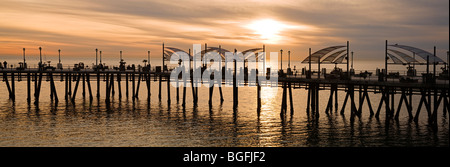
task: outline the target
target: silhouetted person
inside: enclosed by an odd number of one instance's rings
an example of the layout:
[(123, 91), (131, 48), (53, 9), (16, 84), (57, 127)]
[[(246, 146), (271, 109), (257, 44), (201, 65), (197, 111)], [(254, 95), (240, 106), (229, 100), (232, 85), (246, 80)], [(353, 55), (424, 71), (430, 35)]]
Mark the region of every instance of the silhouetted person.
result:
[(3, 62), (4, 68), (7, 68), (7, 62), (5, 61)]

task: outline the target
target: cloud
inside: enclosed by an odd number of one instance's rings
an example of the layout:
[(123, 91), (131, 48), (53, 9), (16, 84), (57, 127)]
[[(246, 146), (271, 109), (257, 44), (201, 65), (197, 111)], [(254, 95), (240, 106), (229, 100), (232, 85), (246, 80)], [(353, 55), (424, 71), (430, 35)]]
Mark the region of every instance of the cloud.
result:
[[(203, 43), (207, 42), (232, 47), (246, 47), (259, 46), (264, 43), (254, 31), (245, 27), (256, 20), (272, 19), (294, 27), (310, 27), (309, 29), (295, 28), (284, 29), (277, 34), (280, 40), (268, 48), (289, 49), (302, 53), (307, 53), (307, 47), (320, 48), (337, 44), (344, 44), (347, 40), (351, 41), (354, 51), (368, 52), (367, 57), (378, 55), (379, 45), (383, 45), (383, 40), (388, 40), (427, 48), (433, 45), (437, 45), (442, 55), (448, 49), (449, 23), (449, 1), (435, 0), (361, 0), (357, 1), (341, 0), (286, 0), (282, 1), (254, 0), (243, 1), (237, 0), (216, 0), (207, 2), (200, 0), (152, 1), (136, 0), (127, 1), (117, 0), (80, 0), (76, 1), (58, 0), (37, 1), (33, 0), (1, 0), (0, 13), (0, 32), (0, 55), (12, 54), (17, 52), (10, 49), (25, 47), (35, 47), (42, 45), (57, 50), (58, 47), (72, 47), (77, 49), (70, 49), (72, 55), (91, 53), (93, 48), (97, 47), (114, 51), (125, 49), (129, 50), (155, 50), (154, 54), (159, 55), (161, 42), (184, 48), (190, 47), (194, 43)], [(139, 54), (137, 51), (129, 54)]]

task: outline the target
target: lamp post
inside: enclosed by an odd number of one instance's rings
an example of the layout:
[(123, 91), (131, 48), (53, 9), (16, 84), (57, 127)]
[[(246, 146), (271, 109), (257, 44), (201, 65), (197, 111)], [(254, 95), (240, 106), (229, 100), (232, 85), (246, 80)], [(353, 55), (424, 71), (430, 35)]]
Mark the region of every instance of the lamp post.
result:
[(352, 50), (351, 55), (351, 69), (353, 69), (353, 54), (354, 52)]
[(98, 57), (97, 52), (98, 54), (98, 49), (97, 48), (95, 49), (96, 53), (96, 67), (98, 67)]
[(147, 60), (150, 66), (150, 51), (148, 51), (148, 56)]
[(121, 62), (123, 58), (122, 57), (122, 51), (120, 51), (120, 60)]
[(283, 65), (282, 60), (283, 60), (282, 57), (283, 50), (282, 49), (280, 50), (281, 54), (281, 73), (283, 70), (283, 68), (282, 63)]
[(23, 59), (24, 61), (23, 62), (25, 67), (26, 58), (25, 60), (25, 48), (23, 48)]
[(42, 49), (43, 48), (39, 47), (40, 55), (40, 63), (42, 66), (42, 54), (41, 53)]
[(100, 65), (102, 65), (102, 51), (99, 51), (100, 55)]
[(385, 81), (387, 81), (388, 67), (387, 61), (388, 59), (387, 49), (388, 45), (388, 41), (386, 39), (385, 44), (385, 74), (384, 72), (385, 77)]
[(350, 58), (349, 57), (349, 41), (347, 41), (347, 51), (346, 55), (347, 61), (347, 79), (350, 79), (349, 62)]
[(290, 68), (290, 49), (288, 52), (288, 68)]
[(61, 50), (59, 48), (58, 53), (59, 59), (59, 63), (61, 63), (60, 54)]

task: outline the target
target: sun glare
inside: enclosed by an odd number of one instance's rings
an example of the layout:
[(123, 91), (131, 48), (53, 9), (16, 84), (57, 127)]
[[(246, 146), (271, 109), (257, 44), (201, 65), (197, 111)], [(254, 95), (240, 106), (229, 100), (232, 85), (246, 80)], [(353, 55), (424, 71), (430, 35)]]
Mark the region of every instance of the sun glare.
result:
[(265, 40), (272, 43), (279, 41), (281, 37), (279, 32), (281, 32), (287, 28), (291, 27), (290, 26), (275, 20), (269, 19), (265, 19), (261, 20), (257, 20), (252, 22), (246, 26), (248, 29), (253, 30), (253, 33), (259, 35), (261, 39)]

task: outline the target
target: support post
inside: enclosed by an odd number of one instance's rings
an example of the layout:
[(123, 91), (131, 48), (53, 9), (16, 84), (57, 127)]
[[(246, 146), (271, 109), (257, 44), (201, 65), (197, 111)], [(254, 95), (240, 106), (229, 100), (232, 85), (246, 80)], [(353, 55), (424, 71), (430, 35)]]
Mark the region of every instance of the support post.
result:
[(78, 77), (77, 77), (75, 86), (72, 98), (72, 102), (73, 104), (75, 100), (78, 87), (81, 77), (82, 74), (80, 73), (78, 73)]
[(179, 102), (179, 85), (178, 76), (176, 79), (176, 99), (178, 105)]
[(108, 103), (110, 102), (110, 86), (109, 84), (110, 80), (109, 76), (110, 77), (108, 73), (105, 73), (106, 80), (105, 84), (106, 90), (105, 96), (106, 94), (105, 102)]
[(293, 100), (292, 90), (291, 83), (290, 81), (288, 87), (289, 85), (289, 91), (290, 105), (290, 111), (291, 117), (294, 113)]
[(30, 72), (27, 72), (27, 103), (30, 104), (31, 100), (31, 91), (30, 86), (31, 82), (30, 84), (31, 81)]
[(308, 89), (307, 104), (307, 109), (306, 110), (308, 118), (310, 113), (311, 99), (311, 94), (312, 96), (311, 91), (311, 83), (308, 83)]
[(330, 91), (330, 95), (327, 106), (325, 112), (327, 114), (329, 114), (329, 111), (332, 112), (332, 107), (333, 95), (337, 86), (337, 84), (332, 84), (331, 87)]
[(85, 73), (83, 73), (82, 76), (82, 84), (83, 82), (82, 87), (82, 97), (85, 98), (85, 84), (86, 80), (85, 77)]
[(65, 73), (65, 91), (64, 96), (65, 94), (65, 100), (68, 100), (68, 76), (69, 78), (68, 73)]
[(53, 75), (52, 73), (49, 73), (50, 77), (50, 81), (51, 91), (54, 97), (55, 103), (58, 103), (59, 101), (57, 94), (57, 92), (55, 86)]
[(98, 100), (99, 98), (100, 100), (100, 84), (101, 80), (100, 79), (100, 74), (98, 70), (97, 73), (97, 95), (96, 95)]
[(128, 92), (129, 88), (129, 77), (128, 73), (125, 73), (125, 77), (126, 83), (125, 82), (126, 89), (126, 93), (125, 91), (126, 95), (127, 100), (129, 97), (129, 90)]
[(117, 75), (117, 83), (118, 87), (119, 99), (123, 98), (122, 97), (121, 84), (121, 75), (123, 75), (119, 72)]
[(87, 74), (86, 77), (87, 84), (89, 93), (89, 98), (91, 102), (93, 100), (93, 98), (90, 82), (90, 73), (85, 73)]
[[(186, 85), (187, 83), (186, 78), (188, 78), (184, 76), (185, 74), (186, 76), (186, 72), (184, 70), (185, 73), (183, 73), (183, 81), (184, 85), (183, 83), (183, 98), (182, 107), (185, 108), (186, 100)], [(185, 69), (184, 66), (183, 69)]]
[(10, 85), (8, 81), (8, 77), (7, 79), (8, 76), (6, 72), (3, 73), (3, 78), (6, 84), (9, 94), (9, 99), (12, 99), (12, 91)]
[(40, 91), (42, 80), (42, 71), (39, 72), (39, 77), (38, 81), (36, 80), (35, 82), (39, 82), (36, 84), (35, 95), (35, 105), (38, 105), (39, 101)]
[(136, 93), (135, 77), (135, 69), (133, 69), (133, 72), (131, 77), (132, 81), (132, 100), (135, 101)]
[(142, 78), (142, 74), (139, 68), (139, 73), (137, 82), (137, 86), (135, 96), (136, 99), (138, 99), (139, 91), (140, 87), (140, 83), (142, 82), (140, 82)]
[(161, 100), (162, 97), (161, 96), (162, 82), (162, 76), (163, 75), (159, 74), (159, 92), (158, 97), (160, 102)]
[(168, 76), (167, 79), (167, 94), (168, 100), (167, 100), (169, 108), (170, 106), (171, 101), (170, 92), (170, 76)]
[(11, 72), (11, 85), (12, 97), (11, 98), (14, 103), (15, 101), (15, 76), (14, 72)]

